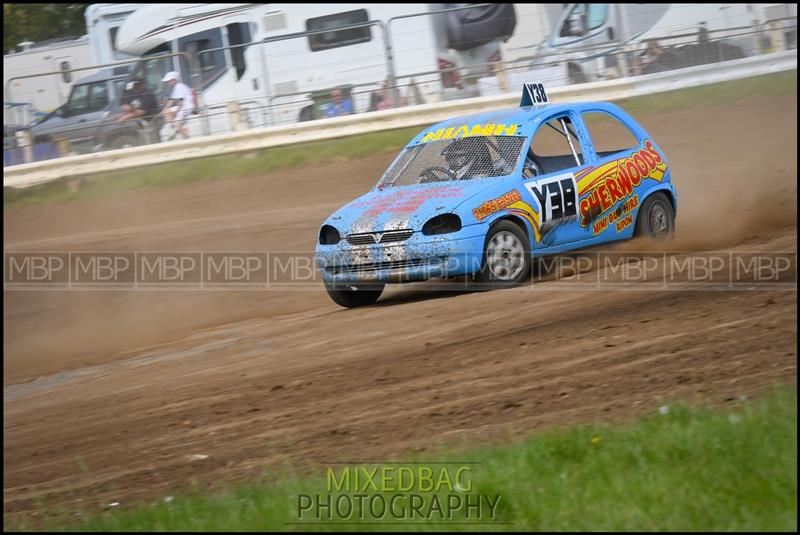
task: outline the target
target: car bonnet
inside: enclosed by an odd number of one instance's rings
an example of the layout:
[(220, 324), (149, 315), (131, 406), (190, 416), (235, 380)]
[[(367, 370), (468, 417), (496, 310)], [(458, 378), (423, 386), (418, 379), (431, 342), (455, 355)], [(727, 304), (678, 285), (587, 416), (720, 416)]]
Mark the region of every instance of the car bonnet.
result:
[(420, 230), (428, 219), (442, 213), (452, 212), (455, 208), (469, 198), (496, 184), (497, 179), (478, 179), (458, 182), (452, 181), (378, 189), (374, 189), (338, 210), (326, 221), (344, 234), (403, 229)]

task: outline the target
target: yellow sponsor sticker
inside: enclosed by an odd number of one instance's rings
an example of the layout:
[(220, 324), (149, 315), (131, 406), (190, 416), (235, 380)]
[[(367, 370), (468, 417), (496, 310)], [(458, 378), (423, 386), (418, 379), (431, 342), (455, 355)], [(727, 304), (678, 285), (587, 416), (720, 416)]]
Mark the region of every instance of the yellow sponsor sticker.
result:
[(477, 136), (495, 136), (504, 135), (511, 136), (516, 135), (519, 125), (515, 124), (506, 124), (484, 123), (471, 126), (463, 125), (457, 127), (441, 128), (435, 131), (430, 131), (426, 133), (422, 140), (423, 143), (434, 141)]

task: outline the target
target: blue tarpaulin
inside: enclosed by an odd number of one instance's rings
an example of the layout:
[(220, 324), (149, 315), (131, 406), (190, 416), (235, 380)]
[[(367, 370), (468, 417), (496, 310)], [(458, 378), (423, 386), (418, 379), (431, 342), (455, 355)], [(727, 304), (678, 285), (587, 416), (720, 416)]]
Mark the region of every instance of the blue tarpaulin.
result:
[[(54, 143), (38, 143), (33, 145), (33, 161), (41, 161), (61, 157), (58, 145)], [(4, 167), (26, 163), (24, 157), (24, 148), (12, 148), (4, 149)]]

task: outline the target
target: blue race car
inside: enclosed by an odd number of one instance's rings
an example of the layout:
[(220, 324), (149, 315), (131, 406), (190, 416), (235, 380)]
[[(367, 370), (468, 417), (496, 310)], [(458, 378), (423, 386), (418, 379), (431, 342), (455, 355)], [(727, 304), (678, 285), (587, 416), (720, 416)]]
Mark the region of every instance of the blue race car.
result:
[(333, 213), (321, 226), (315, 258), (330, 297), (340, 306), (351, 307), (375, 303), (387, 284), (468, 275), (495, 288), (513, 286), (528, 276), (532, 257), (564, 252), (641, 235), (658, 241), (670, 238), (675, 228), (676, 194), (665, 155), (644, 129), (620, 107), (609, 103), (551, 104), (542, 84), (525, 84), (520, 107), (453, 118), (423, 130), (403, 149), (372, 190)]

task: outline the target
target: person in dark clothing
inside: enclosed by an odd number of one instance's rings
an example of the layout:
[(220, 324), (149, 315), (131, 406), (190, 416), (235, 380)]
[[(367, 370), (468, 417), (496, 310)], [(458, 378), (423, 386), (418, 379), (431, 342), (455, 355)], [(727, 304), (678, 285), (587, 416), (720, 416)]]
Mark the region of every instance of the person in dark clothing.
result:
[(646, 49), (640, 56), (641, 74), (648, 74), (665, 71), (679, 67), (678, 60), (675, 54), (663, 48), (656, 39), (651, 39), (646, 42)]
[(698, 44), (701, 46), (707, 46), (709, 43), (709, 32), (706, 26), (706, 22), (700, 22), (698, 29)]
[(452, 180), (464, 179), (485, 178), (499, 176), (510, 172), (504, 164), (504, 160), (500, 157), (494, 158), (490, 149), (490, 143), (487, 137), (480, 136), (455, 139), (444, 148), (441, 153), (447, 165), (446, 170)]
[(370, 97), (370, 101), (369, 106), (367, 111), (370, 112), (378, 110), (378, 104), (381, 102), (382, 98), (381, 90), (380, 89), (371, 92)]
[(705, 64), (713, 61), (713, 56), (710, 48), (709, 33), (708, 29), (706, 27), (706, 22), (700, 22), (698, 27), (697, 40), (698, 50), (701, 64)]
[(151, 91), (143, 84), (141, 80), (133, 80), (129, 85), (129, 91), (126, 91), (121, 100), (122, 113), (116, 122), (122, 122), (135, 119), (143, 119), (148, 120), (159, 113), (159, 107), (155, 97)]

